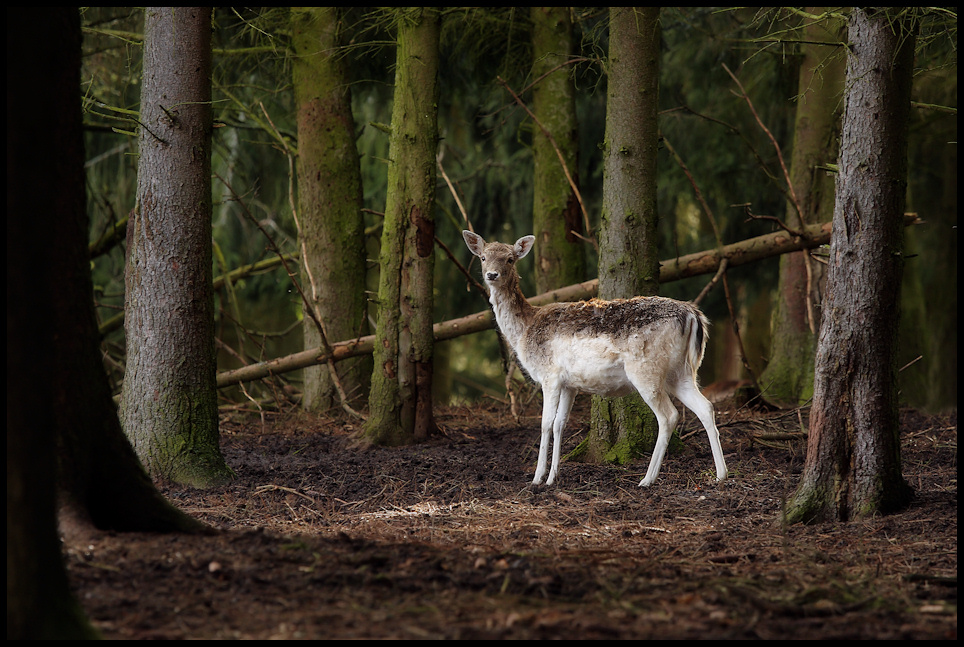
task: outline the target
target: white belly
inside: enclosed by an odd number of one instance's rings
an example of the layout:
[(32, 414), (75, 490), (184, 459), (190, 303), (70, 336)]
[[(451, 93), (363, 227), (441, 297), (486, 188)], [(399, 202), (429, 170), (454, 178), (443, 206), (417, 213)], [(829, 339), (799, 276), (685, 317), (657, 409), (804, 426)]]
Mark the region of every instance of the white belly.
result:
[(520, 356), (520, 360), (532, 378), (541, 384), (548, 382), (560, 382), (568, 387), (582, 392), (610, 397), (619, 397), (636, 391), (625, 373), (623, 357), (608, 340), (597, 338), (576, 338), (566, 340), (558, 339), (550, 342), (549, 354), (555, 359), (551, 362), (541, 357), (524, 357)]

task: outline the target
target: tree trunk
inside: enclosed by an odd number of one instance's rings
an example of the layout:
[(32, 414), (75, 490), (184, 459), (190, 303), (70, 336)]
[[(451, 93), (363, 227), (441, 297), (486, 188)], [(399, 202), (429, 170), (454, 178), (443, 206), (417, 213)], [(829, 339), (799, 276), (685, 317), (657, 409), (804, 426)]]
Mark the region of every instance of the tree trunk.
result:
[(211, 174), (211, 8), (146, 8), (143, 83), (141, 99), (137, 204), (127, 229), (128, 257), (126, 266), (125, 323), (127, 342), (127, 363), (122, 399), (123, 430), (151, 475), (198, 487), (223, 484), (233, 477), (219, 451), (212, 275)]
[[(302, 286), (323, 325), (328, 342), (361, 336), (367, 333), (367, 310), (364, 229), (359, 158), (356, 146), (346, 59), (340, 51), (341, 10), (333, 7), (293, 7), (291, 11), (292, 43), (295, 53), (292, 63), (292, 75), (298, 124), (298, 215), (302, 256)], [(327, 365), (305, 368), (303, 407), (307, 410), (322, 411), (338, 404), (338, 395)], [(339, 380), (349, 401), (355, 403), (367, 398), (372, 364), (365, 357), (339, 364)], [(303, 323), (305, 349), (322, 345), (316, 321), (306, 312)]]
[[(657, 247), (656, 175), (658, 132), (657, 124), (660, 34), (658, 6), (634, 8), (610, 8), (610, 39), (602, 217), (599, 233), (599, 298), (608, 300), (636, 296), (651, 296), (658, 293), (660, 268)], [(591, 426), (586, 445), (587, 460), (626, 463), (654, 447), (658, 429), (655, 417), (637, 393), (623, 398), (608, 399), (592, 396)]]
[[(56, 251), (48, 244), (63, 223), (71, 233), (80, 224), (68, 221), (83, 211), (82, 141), (80, 135), (79, 82), (81, 35), (79, 14), (75, 8), (8, 9), (8, 58), (37, 49), (25, 25), (44, 24), (52, 41), (44, 45), (43, 55), (23, 56), (18, 65), (8, 66), (7, 81), (7, 425), (7, 622), (6, 639), (84, 639), (98, 637), (70, 592), (56, 525), (55, 428), (56, 407), (47, 384), (58, 376), (61, 360), (54, 345), (60, 321), (57, 317), (58, 296), (70, 296), (61, 283), (72, 276), (60, 276), (52, 265)], [(83, 295), (90, 305), (90, 291)]]
[[(833, 212), (834, 180), (823, 168), (835, 161), (837, 156), (845, 65), (844, 52), (816, 42), (841, 42), (845, 37), (845, 23), (836, 17), (827, 17), (824, 21), (811, 23), (804, 29), (803, 60), (800, 67), (790, 175), (791, 188), (802, 214), (792, 200), (788, 202), (785, 223), (796, 230), (806, 224), (830, 221)], [(810, 400), (813, 392), (813, 369), (822, 292), (825, 276), (824, 266), (808, 258), (806, 251), (784, 255), (780, 260), (780, 274), (776, 307), (771, 319), (772, 338), (768, 364), (759, 381), (768, 401), (787, 406), (796, 406)], [(809, 13), (820, 14), (821, 8), (809, 8)]]
[(912, 492), (901, 476), (897, 380), (897, 351), (903, 238), (902, 215), (905, 200), (907, 139), (914, 50), (914, 20), (896, 16), (896, 10), (867, 10), (855, 8), (850, 18), (846, 105), (841, 139), (827, 290), (815, 366), (814, 402), (811, 413), (807, 455), (801, 482), (788, 507), (788, 522), (850, 520), (897, 509), (907, 503)]
[(377, 326), (369, 417), (363, 437), (373, 444), (398, 445), (425, 440), (436, 428), (432, 408), (434, 217), (437, 143), (439, 11), (428, 7), (398, 9), (398, 46), (388, 173), (388, 191), (381, 247)]
[[(921, 405), (931, 411), (957, 410), (958, 402), (957, 344), (958, 328), (957, 309), (946, 305), (958, 302), (957, 281), (929, 281), (930, 290), (926, 296), (927, 307), (924, 314), (927, 324), (926, 332), (922, 336), (923, 352), (928, 359), (924, 374), (919, 377), (907, 372), (901, 374), (905, 383), (913, 379), (926, 385)], [(931, 135), (937, 142), (923, 156), (937, 155), (945, 172), (929, 174), (927, 181), (933, 188), (933, 233), (928, 236), (921, 235), (921, 249), (927, 249), (934, 259), (929, 269), (937, 276), (958, 277), (957, 257), (957, 218), (958, 210), (956, 135), (956, 124), (952, 135), (938, 139), (946, 130), (931, 129)]]
[[(78, 11), (68, 7), (7, 13), (11, 25), (46, 24), (52, 36), (43, 56), (28, 57), (8, 72), (8, 157), (18, 162), (8, 165), (7, 328), (8, 369), (7, 454), (7, 638), (72, 639), (97, 637), (69, 592), (56, 521), (55, 489), (60, 485), (61, 507), (71, 519), (92, 522), (101, 528), (150, 530), (201, 529), (202, 525), (172, 507), (159, 494), (139, 464), (120, 427), (100, 355), (87, 248), (88, 223), (85, 207), (79, 76), (81, 32)], [(11, 52), (24, 52), (35, 46), (32, 33), (22, 29), (9, 32)]]
[[(534, 177), (533, 182), (533, 231), (538, 241), (535, 247), (535, 274), (537, 291), (541, 293), (585, 280), (585, 243), (575, 234), (583, 234), (581, 209), (566, 173), (566, 168), (573, 180), (577, 183), (578, 151), (575, 91), (568, 62), (572, 55), (572, 29), (568, 7), (531, 7), (530, 13), (533, 24), (533, 64), (531, 76), (536, 83), (533, 91), (532, 110), (539, 123), (533, 126)], [(543, 127), (552, 135), (552, 141), (543, 131)], [(567, 169), (558, 158), (560, 153)]]
[[(899, 383), (902, 406), (920, 407), (932, 412), (958, 410), (957, 342), (959, 329), (957, 308), (958, 290), (958, 249), (957, 115), (940, 114), (922, 107), (911, 111), (909, 162), (908, 207), (926, 215), (927, 227), (906, 232), (905, 247), (908, 256), (918, 253), (918, 259), (905, 264), (902, 297), (900, 367), (912, 362), (912, 366), (900, 372)], [(957, 105), (957, 71), (955, 67), (928, 71), (923, 77), (915, 75), (914, 99), (925, 104)], [(916, 67), (929, 67), (925, 62)]]

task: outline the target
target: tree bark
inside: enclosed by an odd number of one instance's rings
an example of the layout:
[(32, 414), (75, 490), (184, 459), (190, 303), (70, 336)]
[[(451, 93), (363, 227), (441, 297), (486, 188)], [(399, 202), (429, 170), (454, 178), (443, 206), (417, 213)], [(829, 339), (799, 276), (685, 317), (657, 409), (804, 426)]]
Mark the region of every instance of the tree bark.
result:
[(124, 430), (149, 474), (201, 488), (226, 483), (233, 475), (220, 454), (217, 404), (212, 275), (211, 128), (211, 8), (166, 7), (145, 9), (144, 65), (139, 134), (138, 202), (127, 229), (128, 257), (126, 266), (125, 325), (127, 344), (127, 365), (122, 397), (122, 418)]
[[(560, 160), (560, 155), (573, 180), (578, 183), (578, 151), (575, 91), (568, 62), (572, 55), (572, 28), (568, 7), (531, 7), (530, 14), (533, 25), (533, 63), (531, 76), (536, 83), (533, 91), (532, 110), (539, 124), (533, 124), (533, 231), (537, 239), (534, 267), (537, 291), (541, 293), (584, 280), (586, 263), (584, 244), (577, 234), (584, 234), (580, 205)], [(550, 133), (552, 140), (543, 132), (543, 127)]]
[[(599, 298), (607, 300), (658, 294), (660, 273), (657, 249), (656, 168), (659, 133), (657, 124), (660, 39), (659, 7), (614, 8), (610, 9), (610, 39), (602, 217), (599, 233)], [(655, 417), (637, 393), (620, 398), (593, 397), (590, 429), (582, 457), (593, 462), (627, 463), (654, 447), (658, 428)]]
[(400, 8), (398, 15), (398, 45), (388, 173), (388, 193), (381, 245), (377, 327), (371, 393), (369, 401), (370, 416), (364, 428), (364, 439), (374, 444), (399, 445), (425, 440), (435, 429), (432, 403), (434, 212), (436, 175), (438, 88), (438, 54), (440, 15), (438, 8)]
[[(792, 228), (831, 220), (833, 211), (834, 178), (823, 169), (837, 158), (845, 69), (845, 54), (841, 48), (817, 44), (821, 42), (842, 42), (847, 27), (841, 19), (827, 16), (824, 21), (811, 23), (804, 28), (804, 41), (801, 45), (803, 57), (800, 68), (790, 173), (791, 195), (795, 196), (797, 204), (788, 201), (785, 222)], [(768, 364), (759, 381), (767, 401), (786, 406), (796, 406), (810, 400), (813, 393), (814, 362), (821, 301), (825, 276), (824, 265), (808, 260), (806, 251), (784, 255), (781, 259), (776, 306), (771, 320), (772, 338)], [(822, 8), (808, 8), (808, 13), (821, 14)]]
[[(292, 7), (291, 13), (293, 57), (292, 72), (298, 127), (298, 215), (302, 256), (302, 287), (322, 324), (328, 341), (348, 339), (367, 333), (366, 263), (360, 165), (356, 146), (347, 63), (340, 50), (341, 9), (330, 7)], [(324, 411), (338, 404), (338, 396), (328, 366), (305, 368), (303, 406), (306, 410)], [(372, 362), (366, 357), (338, 365), (339, 380), (349, 401), (355, 403), (367, 399)], [(306, 313), (303, 319), (304, 348), (321, 346), (321, 337), (315, 320)]]
[(901, 475), (897, 379), (897, 348), (903, 245), (902, 213), (905, 199), (907, 139), (916, 21), (893, 10), (853, 9), (849, 23), (850, 47), (847, 64), (847, 94), (840, 149), (827, 290), (815, 364), (814, 402), (811, 412), (807, 456), (800, 484), (788, 506), (787, 519), (791, 522), (851, 520), (901, 508), (913, 494)]

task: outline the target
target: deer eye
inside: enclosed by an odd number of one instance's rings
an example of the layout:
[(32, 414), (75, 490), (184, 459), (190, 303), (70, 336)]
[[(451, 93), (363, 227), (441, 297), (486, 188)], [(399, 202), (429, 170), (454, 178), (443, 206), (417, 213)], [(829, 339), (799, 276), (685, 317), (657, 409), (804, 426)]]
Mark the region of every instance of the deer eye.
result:
[(509, 260), (508, 258), (508, 263), (511, 264), (513, 264), (515, 259), (510, 258)]
[(484, 262), (485, 261), (485, 257), (486, 256), (482, 255), (480, 256), (480, 260)]

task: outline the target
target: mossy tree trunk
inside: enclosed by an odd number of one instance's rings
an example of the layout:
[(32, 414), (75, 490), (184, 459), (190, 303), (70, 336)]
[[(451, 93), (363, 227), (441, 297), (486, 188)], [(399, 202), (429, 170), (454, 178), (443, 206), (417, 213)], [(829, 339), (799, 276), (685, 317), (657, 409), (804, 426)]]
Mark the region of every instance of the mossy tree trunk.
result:
[(903, 214), (907, 177), (906, 154), (915, 40), (915, 20), (899, 13), (900, 9), (854, 9), (850, 17), (846, 107), (843, 119), (826, 297), (815, 364), (814, 402), (811, 413), (807, 455), (799, 487), (787, 506), (788, 522), (847, 521), (897, 509), (907, 503), (912, 492), (901, 475), (897, 377), (897, 347), (903, 252)]
[[(793, 229), (831, 220), (833, 212), (834, 178), (826, 170), (827, 165), (836, 163), (844, 88), (845, 54), (843, 48), (818, 43), (844, 42), (846, 26), (843, 20), (829, 14), (824, 20), (810, 23), (804, 29), (804, 41), (801, 45), (803, 57), (800, 67), (790, 177), (793, 192), (800, 209), (789, 200), (784, 222)], [(813, 393), (814, 360), (825, 275), (824, 264), (808, 259), (809, 251), (802, 251), (781, 256), (776, 305), (771, 321), (772, 331), (768, 365), (759, 380), (767, 400), (786, 406), (796, 406), (809, 400)], [(822, 14), (822, 8), (808, 8), (810, 14)]]
[(128, 225), (125, 306), (127, 360), (122, 399), (122, 427), (149, 474), (200, 488), (224, 483), (233, 477), (219, 450), (212, 274), (211, 103), (211, 9), (194, 7), (145, 8), (144, 70), (141, 97), (137, 202)]
[[(367, 334), (366, 263), (360, 165), (356, 146), (347, 61), (341, 49), (342, 9), (331, 7), (293, 7), (291, 11), (292, 43), (295, 55), (291, 63), (298, 128), (298, 211), (302, 272), (302, 287), (322, 324), (329, 344)], [(305, 368), (303, 406), (306, 410), (323, 411), (339, 404), (336, 388), (327, 365)], [(370, 358), (357, 358), (338, 364), (339, 380), (349, 401), (354, 404), (367, 398), (371, 372)], [(306, 312), (303, 323), (305, 349), (322, 346), (318, 323)]]
[[(537, 239), (534, 268), (538, 294), (585, 280), (586, 257), (584, 243), (577, 234), (584, 234), (580, 204), (566, 174), (566, 169), (578, 187), (578, 148), (575, 91), (568, 62), (572, 55), (572, 27), (568, 7), (531, 7), (530, 12), (533, 25), (533, 63), (531, 77), (536, 83), (533, 91), (532, 110), (540, 124), (533, 124), (533, 141), (534, 175), (533, 232)], [(543, 131), (543, 127), (552, 135), (552, 141)], [(561, 154), (565, 169), (559, 158)]]
[[(658, 133), (657, 117), (660, 46), (659, 7), (620, 8), (610, 7), (610, 36), (602, 217), (599, 233), (599, 299), (609, 299), (656, 295), (659, 287), (659, 267), (657, 231), (656, 176)], [(658, 429), (655, 417), (638, 394), (609, 400), (593, 395), (590, 431), (584, 448), (586, 460), (627, 463), (654, 447)]]
[(388, 170), (388, 191), (381, 245), (377, 324), (369, 418), (364, 427), (364, 438), (369, 442), (382, 445), (408, 444), (426, 439), (436, 428), (432, 407), (434, 216), (436, 177), (438, 87), (438, 58), (440, 14), (436, 7), (398, 9), (398, 42)]

